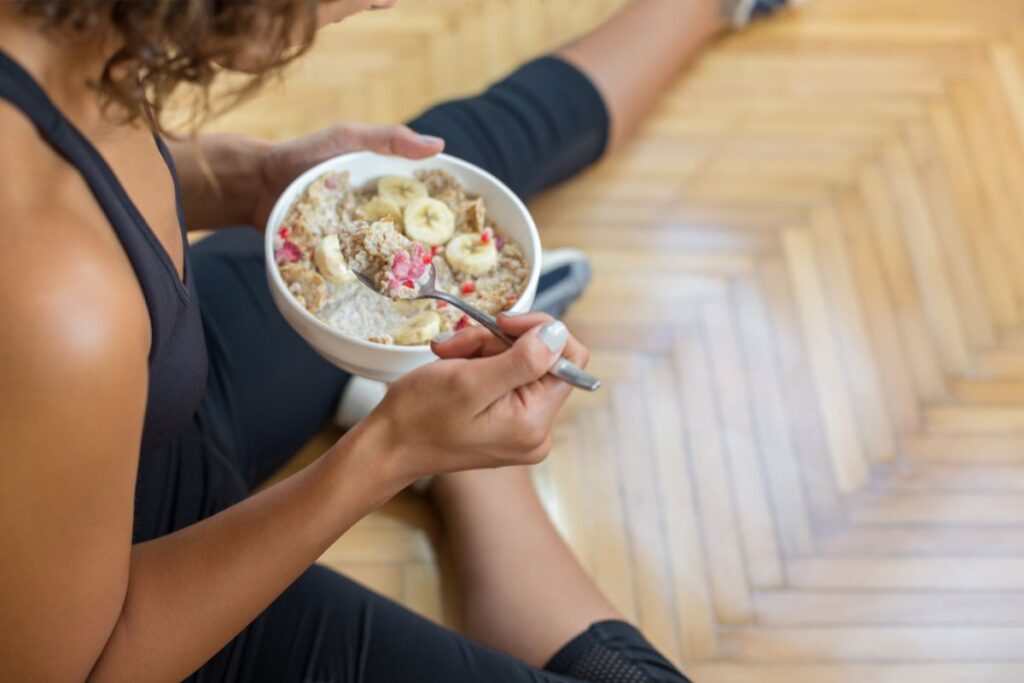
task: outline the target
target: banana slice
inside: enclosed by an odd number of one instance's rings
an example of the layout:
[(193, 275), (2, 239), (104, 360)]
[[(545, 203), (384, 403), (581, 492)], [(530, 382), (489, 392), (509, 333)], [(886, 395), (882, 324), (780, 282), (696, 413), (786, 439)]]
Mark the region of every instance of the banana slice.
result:
[(359, 210), (365, 220), (372, 222), (388, 219), (395, 223), (400, 223), (402, 215), (402, 210), (394, 203), (378, 196), (372, 199), (365, 204), (361, 206)]
[(408, 299), (404, 300), (392, 300), (392, 308), (397, 312), (404, 315), (409, 315), (429, 310), (431, 306), (431, 301), (423, 299), (419, 299), (413, 300)]
[(381, 178), (378, 182), (378, 194), (380, 198), (402, 208), (414, 200), (427, 197), (428, 193), (427, 187), (419, 181), (408, 177), (395, 175), (389, 175)]
[(339, 239), (336, 234), (330, 234), (320, 240), (316, 247), (314, 255), (315, 262), (320, 273), (328, 280), (337, 284), (343, 284), (355, 280), (355, 276), (349, 268), (342, 253)]
[(392, 335), (395, 343), (401, 345), (415, 345), (426, 344), (439, 334), (441, 330), (441, 318), (435, 311), (427, 311), (416, 315)]
[(453, 270), (460, 271), (472, 275), (482, 275), (492, 270), (498, 263), (499, 255), (495, 244), (495, 240), (491, 239), (485, 242), (481, 239), (481, 235), (476, 233), (465, 233), (457, 236), (448, 243), (444, 252), (445, 258)]
[(415, 241), (431, 246), (442, 245), (451, 237), (455, 229), (455, 217), (450, 208), (444, 203), (438, 200), (430, 198), (420, 198), (408, 204), (404, 213), (404, 229), (406, 236)]

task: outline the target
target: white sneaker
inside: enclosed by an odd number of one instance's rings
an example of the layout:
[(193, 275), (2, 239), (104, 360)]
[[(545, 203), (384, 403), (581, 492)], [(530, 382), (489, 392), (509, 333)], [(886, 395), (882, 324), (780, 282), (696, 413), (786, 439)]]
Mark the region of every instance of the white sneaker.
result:
[(353, 427), (370, 413), (386, 395), (387, 387), (385, 383), (353, 375), (344, 390), (335, 415), (335, 423), (343, 429), (347, 430)]
[(583, 294), (592, 279), (592, 269), (588, 258), (581, 250), (573, 248), (545, 250), (542, 254), (539, 284), (531, 310), (544, 312), (560, 319), (572, 304)]

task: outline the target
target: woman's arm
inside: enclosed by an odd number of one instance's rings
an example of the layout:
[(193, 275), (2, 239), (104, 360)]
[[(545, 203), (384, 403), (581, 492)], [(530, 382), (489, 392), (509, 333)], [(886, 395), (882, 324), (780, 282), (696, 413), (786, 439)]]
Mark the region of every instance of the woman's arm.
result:
[(184, 206), (187, 230), (211, 230), (225, 227), (252, 225), (253, 213), (258, 196), (262, 160), (273, 144), (255, 137), (233, 134), (211, 134), (192, 139), (177, 140), (167, 139), (166, 143), (175, 163)]
[[(36, 216), (35, 225), (46, 225), (48, 239), (60, 239), (62, 251), (43, 254), (47, 240), (19, 240), (0, 257), (0, 307), (6, 319), (0, 341), (0, 539), (0, 680), (82, 680), (90, 676), (104, 680), (180, 680), (208, 659), (271, 602), (347, 528), (412, 480), (395, 473), (379, 416), (351, 432), (316, 463), (278, 485), (187, 529), (133, 547), (131, 541), (136, 470), (146, 400), (149, 327), (145, 303), (119, 248), (89, 238), (90, 230), (71, 219)], [(45, 256), (49, 268), (31, 266)]]
[[(48, 240), (21, 240), (0, 254), (0, 308), (5, 314), (5, 333), (0, 336), (0, 429), (4, 456), (0, 460), (0, 588), (0, 680), (179, 680), (199, 667), (264, 609), (347, 528), (416, 477), (435, 472), (538, 461), (548, 453), (551, 423), (571, 388), (545, 375), (564, 347), (568, 359), (585, 366), (586, 353), (557, 323), (542, 328), (538, 315), (501, 319), (508, 333), (520, 337), (513, 348), (492, 357), (466, 360), (456, 356), (494, 353), (471, 342), (480, 332), (466, 329), (441, 352), (451, 359), (416, 370), (393, 385), (382, 406), (313, 465), (272, 487), (200, 523), (143, 544), (131, 546), (136, 470), (147, 391), (148, 319), (144, 301), (118, 245), (97, 239), (72, 216), (33, 216), (35, 225), (46, 225)], [(441, 407), (423, 396), (448, 396), (453, 400)], [(52, 239), (63, 247), (50, 254)]]
[(421, 136), (404, 126), (375, 126), (347, 122), (287, 143), (275, 144), (252, 137), (232, 134), (203, 135), (194, 140), (168, 140), (167, 144), (177, 167), (185, 209), (187, 229), (206, 230), (245, 225), (262, 230), (274, 202), (292, 180), (307, 169), (332, 156), (359, 150), (367, 150), (413, 158), (423, 158), (440, 152), (444, 145), (440, 139)]
[(132, 547), (126, 593), (119, 617), (91, 674), (97, 680), (179, 680), (199, 667), (265, 609), (284, 589), (315, 561), (326, 548), (357, 521), (410, 483), (392, 471), (379, 423), (371, 420), (348, 434), (322, 458), (286, 480), (210, 518), (172, 534)]

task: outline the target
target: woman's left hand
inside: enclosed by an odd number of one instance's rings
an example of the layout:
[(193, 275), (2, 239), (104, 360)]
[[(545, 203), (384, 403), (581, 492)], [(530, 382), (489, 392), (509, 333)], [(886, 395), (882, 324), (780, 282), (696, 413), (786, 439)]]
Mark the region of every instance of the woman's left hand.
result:
[(274, 203), (290, 182), (303, 172), (325, 159), (345, 153), (364, 150), (414, 159), (419, 159), (435, 155), (444, 149), (444, 141), (439, 138), (420, 135), (403, 125), (374, 125), (358, 123), (341, 123), (316, 133), (291, 141), (270, 146), (264, 153), (259, 173), (260, 183), (258, 198), (254, 206), (253, 225), (264, 226)]

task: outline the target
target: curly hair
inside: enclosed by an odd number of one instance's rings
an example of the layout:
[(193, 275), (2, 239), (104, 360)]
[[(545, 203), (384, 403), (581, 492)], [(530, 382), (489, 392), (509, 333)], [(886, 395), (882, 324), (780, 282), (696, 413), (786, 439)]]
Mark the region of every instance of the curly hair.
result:
[[(316, 29), (316, 7), (323, 0), (16, 0), (23, 14), (39, 18), (42, 28), (51, 32), (59, 30), (86, 37), (107, 26), (118, 32), (119, 48), (106, 62), (99, 80), (89, 82), (101, 95), (105, 109), (114, 107), (126, 123), (141, 120), (157, 131), (166, 132), (164, 116), (170, 97), (184, 84), (193, 98), (186, 108), (187, 124), (194, 131), (206, 119), (231, 107), (256, 91), (264, 82), (311, 45)], [(247, 77), (230, 79), (229, 87), (217, 87), (216, 98), (211, 94), (216, 77), (240, 57), (251, 57), (255, 47), (259, 57), (255, 64), (246, 64)]]

